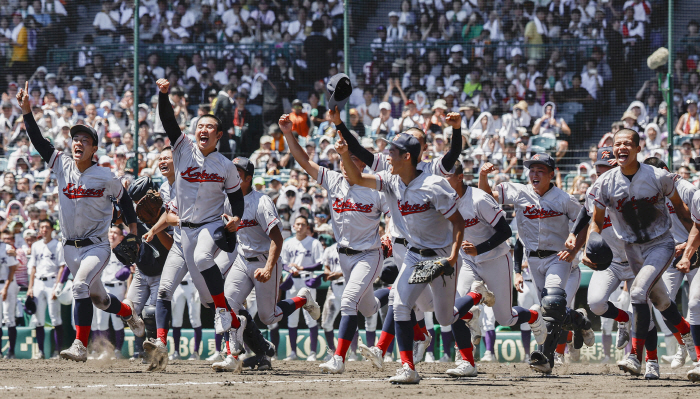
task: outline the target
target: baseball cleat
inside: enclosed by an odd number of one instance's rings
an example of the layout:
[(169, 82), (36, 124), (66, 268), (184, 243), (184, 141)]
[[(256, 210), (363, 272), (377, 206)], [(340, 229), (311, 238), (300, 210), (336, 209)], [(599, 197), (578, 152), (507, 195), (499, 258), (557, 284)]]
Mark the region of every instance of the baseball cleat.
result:
[(228, 355), (225, 360), (221, 362), (217, 362), (212, 364), (212, 369), (217, 372), (226, 372), (241, 373), (242, 362), (236, 358), (232, 355)]
[(580, 360), (581, 350), (574, 347), (573, 343), (567, 343), (568, 348), (569, 352), (569, 358), (570, 362), (579, 362)]
[(565, 363), (565, 355), (557, 352), (555, 352), (554, 357), (554, 365), (557, 366), (563, 366)]
[(671, 367), (672, 369), (676, 369), (681, 367), (685, 365), (687, 356), (688, 356), (688, 352), (685, 345), (678, 345), (678, 348), (676, 353), (673, 357), (671, 363)]
[(382, 350), (375, 346), (371, 347), (367, 347), (364, 343), (359, 343), (358, 347), (363, 357), (371, 362), (373, 367), (379, 370), (382, 370), (384, 361), (387, 361), (383, 357)]
[(72, 345), (67, 349), (60, 352), (60, 358), (65, 359), (76, 361), (85, 362), (87, 359), (87, 349), (79, 339), (75, 339)]
[(425, 356), (425, 360), (423, 360), (427, 363), (432, 363), (436, 362), (434, 355), (432, 352), (427, 352)]
[(357, 353), (349, 352), (346, 355), (346, 361), (351, 362), (357, 361), (360, 360), (359, 356)]
[(700, 380), (700, 365), (697, 365), (696, 367), (687, 372), (687, 378), (692, 382), (699, 382)]
[(244, 331), (247, 325), (247, 321), (246, 317), (238, 315), (237, 317), (240, 324), (238, 328), (231, 328), (229, 331), (229, 346), (231, 355), (236, 356), (245, 353), (244, 341), (243, 337)]
[(617, 363), (619, 369), (632, 375), (638, 376), (641, 375), (641, 364), (639, 360), (635, 354), (629, 353), (627, 357)]
[(646, 363), (646, 367), (645, 371), (644, 378), (650, 380), (654, 380), (659, 379), (660, 375), (659, 366), (658, 360), (647, 360)]
[(272, 368), (271, 357), (266, 355), (261, 355), (263, 356), (258, 357), (258, 371), (262, 371), (271, 370)]
[(523, 358), (522, 363), (526, 363), (529, 364), (530, 362), (530, 354), (526, 353)]
[(54, 351), (51, 356), (50, 359), (53, 360), (58, 359), (60, 358), (59, 353), (58, 351)]
[(42, 351), (37, 351), (32, 357), (31, 359), (34, 360), (39, 360), (44, 359), (44, 355)]
[(473, 365), (467, 361), (463, 361), (458, 365), (455, 368), (446, 370), (446, 374), (447, 374), (453, 377), (477, 377), (477, 370), (475, 365)]
[(529, 364), (531, 369), (538, 372), (545, 374), (551, 374), (552, 368), (546, 356), (542, 352), (538, 351), (534, 351), (530, 356)]
[(467, 326), (470, 330), (471, 336), (471, 341), (474, 346), (478, 346), (480, 344), (482, 337), (482, 333), (479, 320), (480, 318), (481, 309), (477, 306), (473, 306), (469, 312), (472, 313), (472, 318), (466, 321)]
[(442, 354), (444, 355), (437, 361), (440, 363), (447, 363), (451, 361), (451, 359), (450, 355), (446, 354)]
[(494, 355), (493, 352), (487, 350), (484, 353), (481, 357), (479, 361), (485, 363), (492, 363), (497, 362), (497, 360)]
[(130, 328), (135, 336), (140, 337), (144, 337), (145, 333), (145, 325), (141, 317), (135, 312), (135, 308), (133, 303), (130, 299), (125, 299), (122, 303), (128, 306), (132, 311), (131, 316), (125, 318), (122, 316), (122, 320), (127, 323)]
[(232, 316), (230, 311), (225, 308), (215, 308), (215, 317), (214, 321), (215, 331), (216, 334), (222, 334), (227, 331), (231, 329)]
[(146, 353), (147, 357), (150, 359), (150, 363), (146, 371), (164, 371), (168, 363), (168, 352), (166, 347), (164, 343), (159, 339), (150, 339), (143, 342), (143, 348)]
[(483, 304), (492, 308), (495, 303), (495, 296), (492, 291), (487, 288), (483, 281), (476, 280), (472, 285), (470, 291), (481, 295), (482, 299), (479, 304), (474, 304), (476, 305)]
[(214, 351), (214, 353), (205, 359), (206, 361), (211, 362), (218, 362), (224, 360), (225, 358), (222, 354), (222, 353), (218, 351)]
[(411, 369), (408, 364), (403, 364), (402, 368), (397, 369), (396, 375), (388, 379), (390, 383), (397, 384), (418, 384), (420, 380), (420, 376), (415, 370)]
[(333, 357), (327, 362), (323, 363), (319, 366), (322, 371), (332, 374), (342, 374), (345, 370), (345, 365), (342, 356), (337, 355), (333, 355)]
[(604, 356), (604, 358), (600, 360), (602, 364), (608, 364), (612, 363), (612, 358), (609, 356)]
[(687, 350), (688, 354), (693, 362), (694, 362), (698, 361), (697, 356), (695, 349), (695, 344), (694, 344), (692, 336), (690, 332), (686, 334), (682, 335), (682, 338)]
[[(330, 348), (326, 348), (328, 349), (328, 351), (324, 357), (323, 356), (322, 362), (327, 362), (333, 358), (334, 354), (334, 352), (330, 351)], [(347, 356), (346, 357), (347, 359)]]
[(388, 353), (385, 356), (384, 354), (383, 362), (386, 363), (390, 363), (394, 362), (394, 359), (392, 355)]
[(628, 311), (627, 313), (630, 319), (626, 322), (618, 322), (618, 327), (616, 341), (616, 348), (620, 350), (624, 349), (628, 345), (630, 341), (630, 321), (632, 320), (632, 316)]
[(311, 292), (308, 287), (304, 287), (300, 289), (297, 295), (299, 297), (306, 298), (306, 304), (303, 305), (303, 307), (309, 314), (314, 320), (318, 320), (321, 315), (321, 310), (318, 304), (312, 296)]
[(313, 352), (310, 352), (305, 361), (314, 362), (316, 361), (317, 353), (312, 351)]
[[(538, 304), (534, 304), (536, 305), (531, 306), (529, 310), (537, 312), (538, 316), (534, 323), (529, 324), (532, 332), (538, 345), (543, 345), (546, 340), (547, 334), (547, 330), (545, 321), (543, 319), (541, 306)], [(530, 349), (527, 347), (526, 351)]]
[(200, 360), (200, 356), (199, 354), (195, 352), (190, 355), (188, 359), (190, 361), (198, 361)]
[(168, 357), (169, 359), (169, 361), (176, 361), (181, 360), (181, 356), (178, 351), (176, 351)]
[(420, 363), (423, 359), (430, 344), (432, 340), (432, 336), (428, 331), (424, 335), (424, 340), (420, 341), (414, 341), (413, 346), (413, 354), (414, 364)]
[(121, 350), (117, 349), (115, 349), (113, 353), (114, 353), (113, 358), (115, 360), (119, 360), (124, 359), (123, 354), (122, 356)]
[(589, 328), (585, 329), (580, 329), (579, 333), (582, 334), (583, 342), (586, 346), (591, 347), (595, 345), (595, 335), (594, 331), (590, 327), (590, 322), (587, 316), (587, 312), (585, 309), (581, 308), (576, 310), (576, 312), (580, 313), (586, 322)]
[(298, 360), (298, 356), (297, 356), (296, 352), (291, 352), (287, 357), (282, 360), (285, 361), (294, 361)]

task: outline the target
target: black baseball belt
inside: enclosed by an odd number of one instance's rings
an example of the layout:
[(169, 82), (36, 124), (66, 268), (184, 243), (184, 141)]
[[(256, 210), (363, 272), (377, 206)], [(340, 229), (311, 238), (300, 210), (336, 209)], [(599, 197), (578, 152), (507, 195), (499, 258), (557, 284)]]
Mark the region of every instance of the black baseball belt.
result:
[(342, 254), (350, 256), (359, 254), (363, 252), (363, 251), (354, 250), (350, 248), (344, 247), (337, 247), (337, 252), (340, 254)]
[(43, 281), (45, 281), (52, 280), (56, 278), (55, 276), (52, 276), (48, 277), (39, 277), (38, 280)]
[(533, 251), (529, 252), (529, 256), (534, 256), (539, 258), (542, 259), (549, 257), (558, 253), (558, 251), (546, 250), (535, 250), (537, 251)]
[(187, 285), (190, 283), (187, 281), (183, 281), (179, 284), (182, 285)]
[(212, 222), (201, 223), (181, 222), (180, 221), (180, 226), (186, 228), (196, 229), (210, 223)]
[(406, 239), (404, 238), (396, 238), (394, 241), (395, 244), (397, 244), (404, 245), (402, 246), (408, 247), (408, 243)]
[(105, 283), (104, 285), (108, 287), (116, 287), (121, 286), (125, 283), (119, 282), (117, 283)]
[(268, 257), (264, 255), (266, 254), (262, 254), (257, 256), (251, 257), (245, 257), (244, 259), (248, 262), (261, 262), (264, 261), (260, 259), (260, 255), (261, 256), (266, 260), (267, 258)]
[(410, 246), (409, 251), (416, 253), (424, 257), (432, 257), (437, 256), (437, 253), (432, 249), (420, 249), (415, 247), (411, 247)]
[(79, 248), (86, 247), (102, 241), (100, 240), (96, 242), (94, 241), (90, 238), (85, 238), (83, 239), (78, 239), (72, 240), (70, 239), (65, 241), (65, 245), (68, 246), (74, 246), (75, 248)]

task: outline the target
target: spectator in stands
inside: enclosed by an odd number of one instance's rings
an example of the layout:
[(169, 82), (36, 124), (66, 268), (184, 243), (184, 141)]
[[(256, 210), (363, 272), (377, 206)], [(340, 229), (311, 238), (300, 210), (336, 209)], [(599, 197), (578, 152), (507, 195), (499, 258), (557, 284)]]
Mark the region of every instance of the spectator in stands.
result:
[(700, 35), (699, 31), (700, 25), (697, 20), (691, 19), (688, 23), (687, 28), (687, 32), (685, 36), (681, 39), (681, 51), (691, 57), (695, 57), (697, 63), (697, 57), (700, 57)]
[(292, 113), (290, 114), (290, 118), (293, 123), (293, 132), (300, 136), (305, 137), (309, 136), (309, 131), (312, 125), (311, 120), (308, 114), (303, 111), (303, 103), (299, 99), (295, 99), (292, 103)]
[(323, 21), (317, 20), (312, 22), (312, 33), (304, 41), (304, 54), (308, 67), (308, 76), (311, 81), (316, 81), (321, 80), (326, 77), (329, 68), (333, 45), (329, 39), (323, 35)]
[(665, 101), (660, 103), (658, 108), (657, 115), (653, 118), (651, 122), (659, 126), (660, 133), (667, 134), (667, 105)]
[(536, 11), (535, 16), (526, 26), (524, 36), (526, 45), (530, 45), (528, 48), (528, 58), (533, 59), (538, 61), (544, 59), (545, 50), (541, 45), (549, 38), (548, 29), (546, 23), (547, 9), (544, 7), (538, 7)]
[(693, 100), (687, 100), (685, 103), (685, 112), (680, 118), (675, 128), (674, 133), (682, 136), (695, 135), (696, 133), (700, 133), (700, 121), (698, 117), (698, 109), (697, 102)]

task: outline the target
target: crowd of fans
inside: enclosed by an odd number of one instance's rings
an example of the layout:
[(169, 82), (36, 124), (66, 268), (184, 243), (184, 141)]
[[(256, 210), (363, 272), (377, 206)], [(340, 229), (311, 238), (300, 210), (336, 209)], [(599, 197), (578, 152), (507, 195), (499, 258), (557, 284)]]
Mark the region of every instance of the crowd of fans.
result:
[[(135, 173), (161, 179), (156, 160), (163, 147), (170, 144), (159, 121), (155, 81), (163, 77), (170, 81), (170, 98), (182, 130), (193, 135), (197, 117), (214, 112), (225, 124), (219, 151), (233, 158), (235, 154), (250, 156), (256, 166), (255, 188), (274, 197), (289, 233), (289, 220), (299, 213), (315, 220), (316, 227), (326, 224), (330, 213), (325, 193), (295, 166), (276, 121), (282, 113), (290, 113), (299, 140), (316, 163), (337, 170), (340, 158), (333, 148), (337, 133), (325, 107), (327, 78), (345, 69), (342, 43), (343, 3), (337, 0), (202, 0), (184, 1), (142, 0), (139, 11), (141, 41), (168, 50), (145, 53), (139, 69), (139, 98), (134, 98), (133, 63), (127, 50), (133, 35), (133, 1), (107, 0), (97, 6), (89, 2), (0, 0), (0, 48), (8, 67), (0, 78), (4, 88), (0, 105), (1, 160), (0, 223), (3, 238), (17, 248), (21, 265), (37, 235), (39, 219), (56, 216), (57, 196), (56, 181), (28, 140), (15, 96), (19, 86), (28, 80), (33, 112), (45, 136), (59, 149), (70, 152), (69, 127), (80, 122), (96, 127), (100, 141), (99, 164), (128, 179)], [(619, 1), (565, 0), (539, 1), (487, 0), (404, 0), (398, 10), (390, 12), (366, 48), (372, 59), (349, 73), (354, 89), (343, 119), (371, 152), (386, 152), (386, 139), (414, 125), (426, 131), (428, 147), (423, 156), (429, 160), (446, 152), (455, 136), (444, 120), (448, 112), (462, 113), (462, 158), (467, 182), (475, 178), (479, 167), (488, 160), (500, 168), (493, 181), (524, 178), (523, 161), (538, 151), (554, 154), (563, 169), (559, 184), (580, 195), (595, 177), (591, 161), (570, 158), (572, 148), (589, 150), (594, 159), (597, 147), (611, 144), (611, 133), (590, 149), (581, 145), (612, 107), (635, 99), (610, 132), (625, 126), (641, 132), (647, 156), (666, 157), (667, 114), (673, 112), (677, 140), (673, 160), (689, 178), (700, 164), (700, 124), (696, 104), (700, 91), (698, 22), (691, 21), (673, 69), (677, 80), (672, 110), (663, 100), (657, 79), (633, 88), (631, 72), (642, 67), (652, 45), (657, 2), (640, 0)], [(43, 49), (54, 47), (73, 30), (77, 2), (94, 26), (68, 61), (45, 66)], [(175, 45), (200, 44), (184, 51), (166, 54)], [(40, 39), (55, 34), (56, 41)]]

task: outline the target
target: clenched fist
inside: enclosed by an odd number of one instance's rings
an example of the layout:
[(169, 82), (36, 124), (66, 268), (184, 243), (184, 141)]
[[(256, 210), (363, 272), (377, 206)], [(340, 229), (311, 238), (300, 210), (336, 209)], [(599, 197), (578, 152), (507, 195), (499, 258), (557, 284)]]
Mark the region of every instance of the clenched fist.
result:
[(169, 90), (170, 84), (170, 82), (166, 79), (158, 79), (156, 83), (158, 87), (161, 92), (167, 94)]

